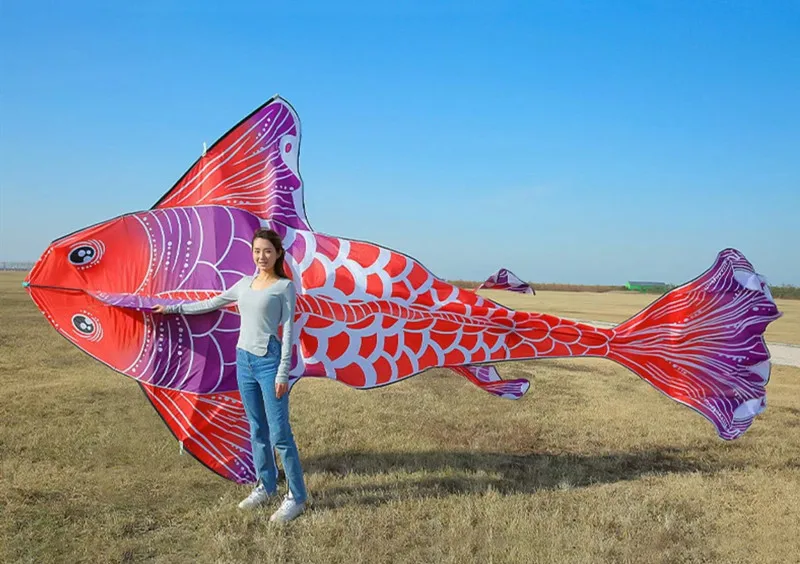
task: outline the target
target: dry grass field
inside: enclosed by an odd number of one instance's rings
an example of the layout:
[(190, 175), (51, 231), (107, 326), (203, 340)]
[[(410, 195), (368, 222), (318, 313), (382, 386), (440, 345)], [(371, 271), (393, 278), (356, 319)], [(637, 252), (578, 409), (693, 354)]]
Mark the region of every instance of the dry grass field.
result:
[[(90, 562), (331, 562), (335, 563), (598, 562), (798, 562), (800, 536), (800, 368), (775, 367), (768, 389), (769, 406), (742, 439), (723, 443), (704, 418), (662, 396), (627, 370), (603, 360), (558, 360), (501, 364), (504, 376), (531, 378), (533, 388), (518, 402), (493, 398), (455, 375), (437, 369), (381, 390), (357, 391), (331, 381), (302, 380), (292, 392), (292, 419), (314, 504), (310, 512), (284, 527), (269, 526), (269, 509), (244, 515), (234, 507), (248, 490), (221, 479), (184, 454), (134, 382), (98, 364), (55, 333), (20, 287), (21, 275), (0, 275), (0, 381), (3, 387), (0, 439), (0, 561), (9, 563)], [(525, 301), (522, 307), (585, 319), (620, 321), (650, 301), (647, 296), (542, 293)], [(798, 309), (788, 313), (772, 339), (797, 342)]]

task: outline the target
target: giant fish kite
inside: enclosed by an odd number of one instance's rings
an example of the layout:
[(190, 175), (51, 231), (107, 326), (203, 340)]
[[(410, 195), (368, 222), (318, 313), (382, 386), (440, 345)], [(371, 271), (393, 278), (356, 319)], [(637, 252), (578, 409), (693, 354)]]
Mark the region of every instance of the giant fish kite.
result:
[(507, 269), (502, 268), (493, 274), (476, 289), (484, 289), (505, 290), (525, 294), (536, 294), (533, 288)]
[(294, 109), (277, 95), (244, 119), (204, 153), (152, 209), (120, 216), (56, 240), (47, 248), (25, 280), (28, 292), (56, 331), (91, 356), (137, 382), (184, 449), (221, 476), (240, 483), (255, 481), (248, 427), (236, 383), (235, 351), (239, 322), (236, 307), (196, 316), (161, 316), (150, 311), (154, 305), (209, 298), (232, 286), (242, 276), (256, 272), (251, 256), (251, 236), (259, 226), (279, 231), (287, 250), (286, 265), (298, 291), (290, 386), (303, 377), (327, 377), (355, 388), (368, 389), (395, 383), (431, 368), (446, 367), (492, 395), (518, 399), (529, 389), (528, 380), (502, 380), (493, 363), (555, 357), (602, 357), (618, 362), (670, 397), (706, 416), (724, 440), (739, 437), (764, 408), (770, 362), (762, 333), (780, 315), (764, 281), (740, 252), (730, 249), (720, 252), (710, 269), (691, 282), (673, 290), (624, 323), (608, 330), (546, 314), (515, 311), (441, 280), (409, 256), (378, 245), (319, 233), (311, 228), (305, 214), (302, 183), (298, 168), (300, 125)]

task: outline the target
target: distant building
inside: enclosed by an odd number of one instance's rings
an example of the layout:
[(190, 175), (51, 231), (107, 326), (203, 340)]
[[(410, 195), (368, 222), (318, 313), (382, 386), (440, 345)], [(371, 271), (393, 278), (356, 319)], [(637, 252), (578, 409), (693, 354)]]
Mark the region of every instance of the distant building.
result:
[(641, 281), (628, 281), (625, 285), (626, 289), (636, 291), (645, 292), (647, 291), (662, 290), (666, 291), (670, 286), (663, 282)]

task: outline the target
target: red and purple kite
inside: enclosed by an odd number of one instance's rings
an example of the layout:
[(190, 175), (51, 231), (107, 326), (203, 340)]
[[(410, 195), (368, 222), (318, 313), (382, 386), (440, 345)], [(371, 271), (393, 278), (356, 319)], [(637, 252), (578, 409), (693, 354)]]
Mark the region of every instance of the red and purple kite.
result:
[(506, 361), (559, 357), (602, 357), (620, 363), (670, 397), (707, 417), (724, 440), (739, 437), (764, 408), (770, 364), (762, 333), (780, 315), (765, 284), (742, 254), (732, 249), (721, 251), (708, 272), (669, 293), (629, 320), (609, 330), (545, 314), (515, 311), (437, 278), (413, 258), (377, 245), (319, 233), (311, 228), (305, 214), (298, 162), (300, 123), (291, 105), (277, 96), (246, 117), (208, 150), (150, 210), (120, 216), (56, 240), (43, 254), (25, 280), (29, 294), (56, 330), (80, 349), (123, 375), (136, 379), (158, 413), (185, 448), (211, 470), (239, 483), (254, 481), (248, 426), (235, 382), (235, 349), (239, 324), (236, 307), (196, 316), (164, 316), (151, 313), (152, 306), (207, 298), (230, 288), (241, 276), (255, 273), (250, 246), (252, 234), (259, 226), (275, 229), (283, 238), (287, 253), (286, 265), (298, 291), (290, 385), (302, 377), (331, 378), (354, 388), (367, 389), (395, 383), (434, 367), (447, 367), (496, 397), (519, 398), (529, 389), (527, 380), (503, 380), (492, 364)]

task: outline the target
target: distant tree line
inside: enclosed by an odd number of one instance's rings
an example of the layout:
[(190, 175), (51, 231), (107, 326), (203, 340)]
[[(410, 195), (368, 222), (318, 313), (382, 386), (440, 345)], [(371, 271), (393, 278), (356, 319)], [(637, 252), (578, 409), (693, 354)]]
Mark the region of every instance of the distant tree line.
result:
[(0, 262), (0, 270), (7, 271), (28, 271), (34, 266), (34, 262)]
[[(595, 292), (599, 293), (608, 292), (631, 292), (661, 295), (676, 287), (675, 285), (669, 285), (652, 287), (641, 290), (629, 290), (623, 285), (586, 285), (555, 283), (536, 283), (534, 282), (529, 284), (538, 291)], [(800, 286), (786, 285), (777, 286), (771, 285), (770, 290), (774, 298), (785, 299), (800, 299)], [(480, 284), (480, 282), (465, 280), (452, 280), (449, 282), (461, 288), (470, 289), (476, 289)]]

